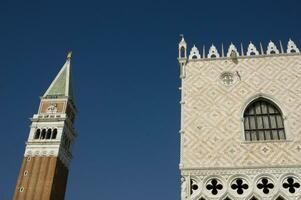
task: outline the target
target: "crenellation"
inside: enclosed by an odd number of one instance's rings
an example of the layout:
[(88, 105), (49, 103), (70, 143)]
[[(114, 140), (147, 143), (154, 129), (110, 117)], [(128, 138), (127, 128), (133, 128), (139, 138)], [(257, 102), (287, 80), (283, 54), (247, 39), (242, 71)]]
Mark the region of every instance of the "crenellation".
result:
[(209, 49), (209, 53), (207, 54), (207, 58), (219, 58), (220, 56), (216, 47), (212, 44), (210, 48)]
[[(248, 44), (246, 49), (244, 49), (244, 45), (240, 42), (240, 54), (237, 47), (232, 43), (229, 46), (226, 55), (224, 53), (224, 44), (221, 45), (221, 49), (220, 50), (221, 54), (219, 54), (219, 50), (216, 46), (212, 44), (206, 52), (206, 48), (204, 44), (201, 53), (195, 45), (191, 48), (190, 53), (188, 57), (188, 60), (209, 59), (214, 59), (231, 57), (231, 54), (233, 50), (235, 52), (237, 57), (250, 57), (266, 55), (279, 54), (293, 54), (300, 53), (299, 49), (295, 43), (290, 39), (288, 40), (286, 52), (284, 51), (281, 40), (277, 46), (271, 39), (266, 47), (267, 48), (263, 48), (262, 44), (260, 41), (258, 45), (259, 47), (259, 51), (255, 44), (251, 42)], [(179, 58), (186, 60), (187, 58), (186, 54), (187, 44), (183, 36), (182, 39), (180, 43), (179, 42), (179, 46), (183, 52), (181, 57), (181, 52), (179, 47)]]

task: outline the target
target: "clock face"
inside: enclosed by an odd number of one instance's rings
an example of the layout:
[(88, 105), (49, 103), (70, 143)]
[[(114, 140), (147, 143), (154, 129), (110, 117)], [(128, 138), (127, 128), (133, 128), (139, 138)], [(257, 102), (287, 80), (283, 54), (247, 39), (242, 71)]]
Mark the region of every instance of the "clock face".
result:
[(57, 111), (57, 105), (55, 104), (51, 104), (47, 109), (47, 113), (56, 113)]

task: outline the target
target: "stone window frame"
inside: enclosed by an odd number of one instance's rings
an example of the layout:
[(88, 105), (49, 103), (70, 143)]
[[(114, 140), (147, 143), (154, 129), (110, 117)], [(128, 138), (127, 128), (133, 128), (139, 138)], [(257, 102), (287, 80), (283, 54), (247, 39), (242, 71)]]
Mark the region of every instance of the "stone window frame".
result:
[[(292, 141), (292, 137), (290, 133), (289, 118), (287, 117), (289, 113), (288, 112), (286, 108), (284, 107), (282, 103), (275, 98), (273, 96), (261, 93), (259, 93), (248, 98), (243, 105), (240, 112), (241, 126), (241, 141), (243, 141), (245, 143), (257, 143), (276, 142), (290, 142)], [(245, 139), (244, 119), (244, 114), (247, 107), (254, 101), (259, 98), (268, 99), (266, 100), (270, 101), (277, 106), (282, 114), (283, 122), (285, 130), (285, 133), (286, 139), (282, 140), (255, 140), (249, 141)]]

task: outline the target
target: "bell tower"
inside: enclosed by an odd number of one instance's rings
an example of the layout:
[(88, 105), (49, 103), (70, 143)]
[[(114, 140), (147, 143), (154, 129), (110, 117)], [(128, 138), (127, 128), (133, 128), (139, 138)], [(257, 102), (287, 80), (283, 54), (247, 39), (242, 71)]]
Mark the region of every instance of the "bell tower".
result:
[[(232, 42), (225, 53), (222, 44), (220, 49), (213, 45), (205, 52), (204, 46), (201, 55), (196, 46), (192, 47), (188, 58), (183, 52), (178, 58), (181, 69), (181, 102), (181, 124), (180, 135), (181, 139), (180, 154), (181, 190), (181, 200), (301, 200), (301, 89), (301, 55), (299, 49), (293, 41), (289, 40), (285, 50), (281, 43), (268, 42), (265, 49), (260, 42), (257, 48), (251, 41), (244, 50), (242, 43), (238, 49)], [(183, 37), (179, 46), (179, 50), (184, 50)]]
[(15, 200), (63, 200), (64, 198), (67, 182), (70, 163), (72, 156), (72, 147), (76, 135), (75, 130), (73, 125), (76, 113), (76, 107), (74, 103), (74, 99), (72, 86), (71, 69), (71, 59), (72, 53), (69, 52), (65, 63), (41, 99), (38, 113), (33, 115), (28, 139), (26, 143), (26, 147), (22, 164), (20, 170), (13, 198)]

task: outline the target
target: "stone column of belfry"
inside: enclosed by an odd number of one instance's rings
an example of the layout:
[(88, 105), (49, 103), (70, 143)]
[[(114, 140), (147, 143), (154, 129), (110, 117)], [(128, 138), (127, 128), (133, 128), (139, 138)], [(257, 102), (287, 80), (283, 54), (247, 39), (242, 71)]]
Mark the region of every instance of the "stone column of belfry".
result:
[(31, 120), (32, 122), (28, 139), (26, 143), (26, 148), (23, 161), (20, 170), (13, 198), (13, 200), (62, 200), (64, 199), (68, 176), (70, 162), (72, 158), (72, 147), (76, 134), (73, 125), (76, 113), (76, 108), (74, 102), (71, 74), (71, 52), (70, 52), (64, 65), (45, 93), (41, 98), (38, 114), (34, 114)]
[(278, 46), (273, 41), (269, 41), (265, 50), (260, 43), (259, 51), (251, 41), (245, 50), (242, 44), (239, 50), (232, 42), (225, 53), (223, 48), (219, 54), (218, 48), (213, 45), (200, 53), (196, 46), (193, 46), (187, 56), (187, 44), (182, 36), (178, 47), (179, 51), (178, 61), (180, 66), (181, 89), (181, 114), (180, 145), (181, 200), (301, 200), (301, 88), (301, 54), (297, 46), (292, 40), (288, 41), (286, 50), (280, 41)]

